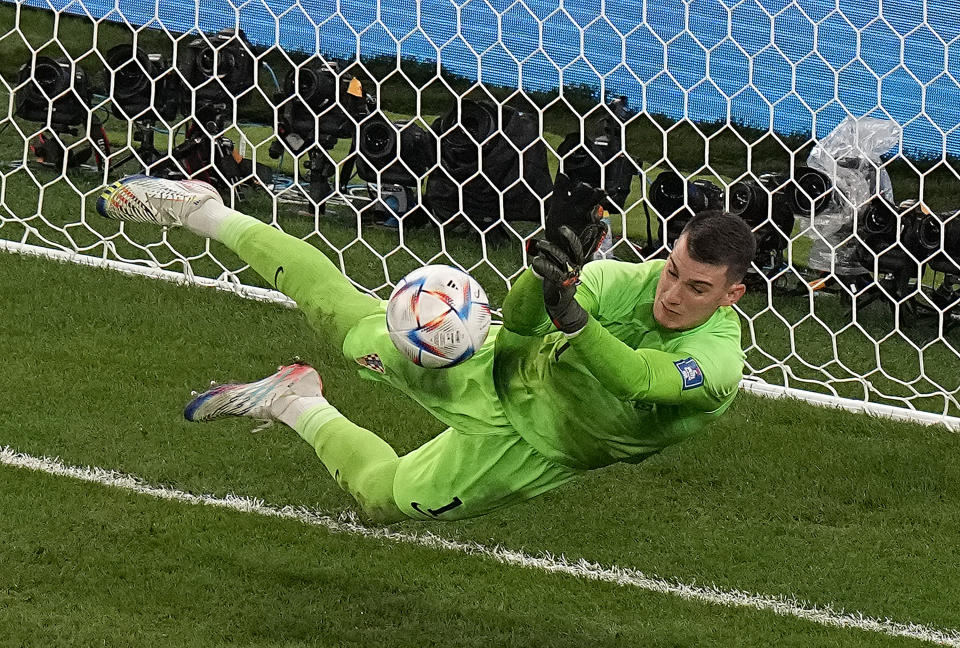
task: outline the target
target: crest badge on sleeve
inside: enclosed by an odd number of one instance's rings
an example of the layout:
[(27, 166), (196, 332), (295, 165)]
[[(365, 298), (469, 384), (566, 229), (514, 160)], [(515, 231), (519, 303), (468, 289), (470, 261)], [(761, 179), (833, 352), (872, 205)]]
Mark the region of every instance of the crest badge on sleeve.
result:
[(682, 376), (683, 384), (682, 390), (692, 389), (702, 385), (704, 381), (702, 370), (693, 358), (686, 359), (673, 362)]
[(358, 364), (369, 369), (381, 374), (385, 374), (385, 369), (383, 363), (378, 354), (369, 354), (355, 359)]

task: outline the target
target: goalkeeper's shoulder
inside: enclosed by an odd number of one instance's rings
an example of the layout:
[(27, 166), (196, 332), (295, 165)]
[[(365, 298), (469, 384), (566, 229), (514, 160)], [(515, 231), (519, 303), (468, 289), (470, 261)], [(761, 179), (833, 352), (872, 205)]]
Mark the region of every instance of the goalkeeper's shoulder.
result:
[(730, 307), (722, 307), (711, 319), (707, 325), (701, 327), (694, 333), (683, 337), (680, 345), (673, 350), (678, 353), (687, 354), (695, 360), (703, 372), (706, 389), (719, 399), (725, 399), (737, 390), (742, 376), (745, 358), (742, 348), (739, 315)]
[(658, 277), (665, 263), (665, 259), (655, 259), (647, 261), (637, 262), (614, 259), (597, 259), (584, 265), (581, 276), (604, 276), (609, 277), (613, 280), (627, 279), (633, 281), (647, 281)]
[(610, 297), (621, 293), (624, 299), (643, 300), (646, 295), (654, 290), (665, 261), (659, 259), (639, 263), (610, 259), (600, 259), (588, 263), (584, 266), (580, 276), (581, 284), (595, 294)]

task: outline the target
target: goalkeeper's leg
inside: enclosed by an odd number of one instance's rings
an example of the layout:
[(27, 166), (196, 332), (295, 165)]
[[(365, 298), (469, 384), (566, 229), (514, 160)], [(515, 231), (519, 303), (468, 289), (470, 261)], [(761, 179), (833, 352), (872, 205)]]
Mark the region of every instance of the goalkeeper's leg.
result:
[(344, 339), (351, 328), (364, 317), (382, 310), (381, 301), (358, 290), (322, 252), (310, 244), (265, 224), (254, 218), (220, 205), (214, 205), (197, 213), (202, 219), (203, 227), (191, 227), (190, 222), (200, 219), (187, 218), (186, 226), (197, 233), (208, 234), (226, 245), (253, 268), (258, 274), (296, 302), (314, 328), (342, 349)]
[(393, 487), (399, 460), (393, 449), (377, 435), (352, 423), (323, 397), (321, 377), (311, 366), (301, 363), (281, 367), (273, 374), (257, 381), (216, 386), (195, 397), (185, 408), (184, 417), (191, 422), (206, 422), (228, 417), (245, 417), (266, 422), (280, 421), (291, 427), (314, 448), (318, 456), (340, 487), (352, 496), (371, 519), (385, 524), (408, 518), (394, 502)]
[(384, 524), (406, 519), (456, 520), (485, 514), (505, 506), (530, 499), (583, 473), (550, 460), (525, 441), (503, 416), (493, 416), (481, 422), (475, 420), (468, 431), (451, 428), (399, 459), (392, 447), (375, 434), (349, 421), (323, 397), (321, 376), (309, 365), (297, 363), (280, 368), (273, 374), (255, 382), (217, 386), (193, 398), (183, 413), (189, 421), (202, 422), (228, 417), (245, 417), (267, 422), (280, 421), (295, 429), (311, 446), (340, 487), (352, 496), (370, 518)]
[(349, 421), (327, 402), (295, 396), (279, 419), (295, 429), (300, 436), (314, 447), (317, 455), (341, 488), (352, 496), (371, 519), (384, 524), (408, 519), (450, 521), (485, 515), (501, 508), (526, 501), (573, 479), (583, 473), (545, 459), (512, 429), (491, 427), (485, 434), (467, 433), (450, 428), (402, 458), (381, 438)]
[(317, 455), (341, 489), (351, 495), (370, 519), (380, 523), (387, 524), (410, 518), (396, 505), (394, 498), (394, 481), (399, 463), (397, 454), (389, 444), (372, 432), (354, 424), (323, 399), (295, 398), (280, 419), (292, 428), (313, 447)]
[(360, 292), (323, 253), (308, 243), (225, 206), (215, 188), (201, 181), (176, 181), (144, 176), (131, 176), (113, 184), (104, 192), (97, 204), (98, 211), (107, 218), (185, 228), (199, 235), (220, 241), (236, 253), (267, 281), (295, 301), (313, 326), (341, 348), (348, 330), (362, 318), (381, 309), (380, 300)]
[(575, 478), (584, 472), (549, 461), (507, 426), (492, 426), (485, 433), (468, 433), (450, 428), (410, 453), (399, 458), (389, 444), (373, 433), (351, 422), (322, 398), (291, 396), (288, 402), (280, 401), (277, 406), (285, 408), (278, 418), (291, 427), (314, 448), (317, 455), (341, 488), (352, 496), (370, 519), (385, 524), (408, 519), (450, 521), (480, 516), (534, 498)]

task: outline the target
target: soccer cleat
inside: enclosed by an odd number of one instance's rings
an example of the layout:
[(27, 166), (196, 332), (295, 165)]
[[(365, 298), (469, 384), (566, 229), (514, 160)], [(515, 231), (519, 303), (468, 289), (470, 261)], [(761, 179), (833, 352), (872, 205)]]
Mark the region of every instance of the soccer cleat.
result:
[(141, 175), (133, 175), (122, 179), (110, 185), (101, 195), (97, 202), (97, 210), (103, 217), (118, 220), (147, 223), (174, 227), (183, 225), (186, 216), (210, 200), (223, 204), (222, 199), (216, 189), (208, 183), (196, 180), (185, 180), (177, 181)]
[(190, 422), (205, 422), (227, 417), (246, 417), (270, 423), (278, 420), (271, 410), (271, 406), (280, 398), (286, 396), (302, 396), (313, 397), (322, 396), (322, 382), (314, 367), (296, 360), (293, 364), (279, 367), (274, 374), (255, 382), (213, 386), (189, 402), (184, 411), (184, 417)]

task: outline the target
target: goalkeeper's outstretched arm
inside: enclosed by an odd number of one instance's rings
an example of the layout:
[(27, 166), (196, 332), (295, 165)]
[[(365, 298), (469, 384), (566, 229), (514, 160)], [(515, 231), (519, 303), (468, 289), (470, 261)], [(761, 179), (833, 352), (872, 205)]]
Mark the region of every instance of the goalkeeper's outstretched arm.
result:
[[(504, 328), (518, 334), (528, 336), (542, 336), (558, 330), (546, 310), (543, 297), (543, 281), (534, 274), (531, 268), (526, 268), (515, 282), (505, 298), (502, 310)], [(575, 298), (586, 312), (596, 315), (596, 299), (587, 291), (578, 291)]]
[(633, 400), (666, 405), (686, 405), (705, 412), (717, 410), (737, 388), (740, 376), (736, 368), (717, 367), (705, 354), (676, 353), (653, 349), (633, 349), (604, 329), (592, 316), (581, 332), (569, 340), (573, 349), (577, 349), (586, 368), (606, 389), (622, 400)]
[(503, 321), (504, 328), (518, 334), (528, 336), (541, 336), (555, 330), (547, 313), (543, 302), (541, 280), (536, 277), (530, 268), (526, 268), (515, 282), (505, 298), (502, 309)]

